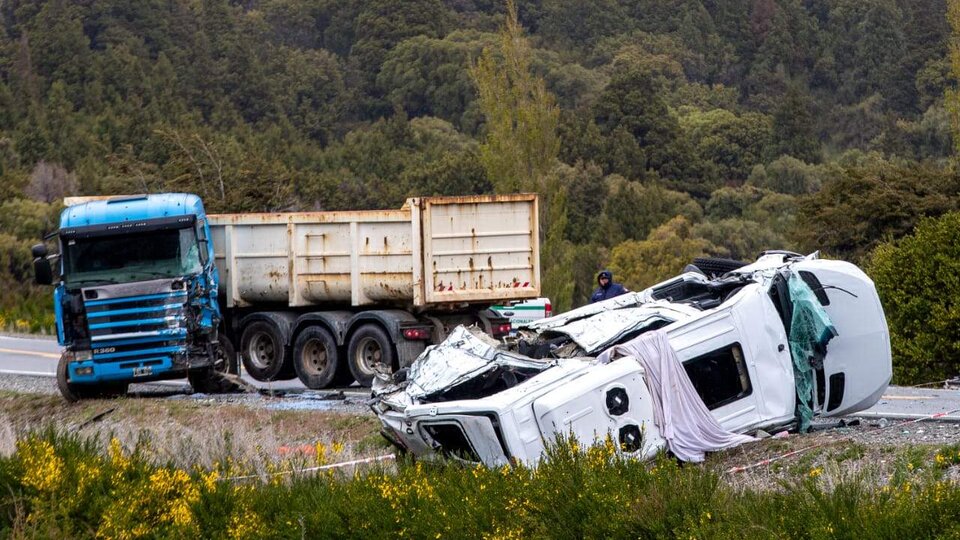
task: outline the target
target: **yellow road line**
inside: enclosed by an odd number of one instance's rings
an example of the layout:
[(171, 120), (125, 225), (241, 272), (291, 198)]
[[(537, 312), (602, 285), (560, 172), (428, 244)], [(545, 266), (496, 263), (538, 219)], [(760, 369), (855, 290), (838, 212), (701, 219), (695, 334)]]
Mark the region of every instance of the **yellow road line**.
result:
[(8, 353), (28, 355), (39, 356), (47, 358), (59, 359), (61, 355), (59, 354), (41, 352), (33, 351), (29, 351), (13, 349), (0, 348), (0, 353)]

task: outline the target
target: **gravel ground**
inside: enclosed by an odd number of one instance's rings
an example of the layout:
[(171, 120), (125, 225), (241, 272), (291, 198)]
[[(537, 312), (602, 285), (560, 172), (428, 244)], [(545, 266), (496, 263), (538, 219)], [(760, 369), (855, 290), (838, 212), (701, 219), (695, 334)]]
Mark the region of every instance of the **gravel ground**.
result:
[(709, 456), (707, 463), (722, 474), (725, 480), (735, 487), (766, 490), (779, 489), (800, 479), (817, 477), (821, 481), (835, 484), (854, 477), (864, 478), (879, 486), (886, 485), (896, 474), (919, 477), (934, 473), (953, 480), (960, 478), (960, 467), (955, 465), (944, 468), (936, 466), (936, 455), (949, 446), (955, 455), (960, 444), (960, 423), (931, 421), (911, 421), (880, 419), (863, 419), (853, 416), (845, 419), (814, 423), (814, 432), (772, 437)]
[[(52, 377), (0, 374), (0, 391), (9, 391), (21, 393), (48, 394), (59, 394), (56, 379)], [(170, 383), (168, 384), (134, 384), (130, 386), (130, 392), (146, 396), (156, 394), (160, 395), (167, 394), (171, 395), (188, 393), (190, 389), (189, 385), (183, 384)]]
[[(269, 410), (332, 411), (360, 414), (370, 413), (365, 399), (352, 396), (345, 396), (342, 392), (312, 391), (299, 391), (276, 392), (270, 395), (255, 392), (235, 393), (218, 395), (194, 394), (189, 384), (171, 381), (162, 383), (131, 384), (127, 394), (135, 397), (193, 401), (208, 404), (233, 404)], [(34, 394), (59, 395), (56, 379), (52, 377), (44, 377), (0, 374), (0, 391)]]

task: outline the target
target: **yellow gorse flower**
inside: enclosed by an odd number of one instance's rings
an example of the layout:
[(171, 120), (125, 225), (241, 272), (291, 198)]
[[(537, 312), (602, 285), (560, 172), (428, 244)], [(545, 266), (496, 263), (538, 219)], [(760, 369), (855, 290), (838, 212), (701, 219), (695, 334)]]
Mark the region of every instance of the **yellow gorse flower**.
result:
[(316, 461), (318, 465), (322, 465), (326, 464), (327, 460), (327, 448), (325, 444), (318, 440), (315, 445), (315, 449)]
[(159, 468), (152, 472), (144, 483), (119, 483), (114, 491), (117, 503), (107, 508), (97, 532), (97, 538), (127, 540), (156, 534), (158, 530), (174, 530), (181, 536), (191, 536), (199, 533), (195, 520), (192, 507), (200, 500), (200, 483), (182, 469)]
[(49, 441), (31, 437), (17, 443), (17, 450), (24, 468), (23, 479), (24, 485), (42, 492), (51, 492), (57, 489), (61, 484), (64, 467), (63, 459), (57, 455), (53, 446)]

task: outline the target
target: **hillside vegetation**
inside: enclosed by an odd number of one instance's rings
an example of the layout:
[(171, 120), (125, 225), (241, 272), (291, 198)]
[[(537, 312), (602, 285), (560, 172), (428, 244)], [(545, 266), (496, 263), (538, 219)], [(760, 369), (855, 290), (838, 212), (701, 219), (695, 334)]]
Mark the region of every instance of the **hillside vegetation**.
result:
[(706, 255), (750, 259), (763, 249), (823, 250), (826, 255), (865, 263), (876, 246), (909, 234), (920, 219), (958, 210), (960, 183), (953, 167), (956, 72), (951, 65), (951, 28), (943, 0), (546, 0), (517, 2), (515, 24), (506, 5), (489, 0), (89, 0), (13, 0), (0, 4), (0, 328), (48, 332), (52, 325), (49, 291), (25, 285), (31, 279), (29, 246), (54, 228), (62, 195), (172, 191), (197, 192), (211, 211), (325, 210), (398, 207), (407, 196), (525, 191), (542, 193), (544, 290), (558, 311), (586, 302), (596, 270), (608, 265), (629, 288), (641, 288), (680, 270), (692, 257)]

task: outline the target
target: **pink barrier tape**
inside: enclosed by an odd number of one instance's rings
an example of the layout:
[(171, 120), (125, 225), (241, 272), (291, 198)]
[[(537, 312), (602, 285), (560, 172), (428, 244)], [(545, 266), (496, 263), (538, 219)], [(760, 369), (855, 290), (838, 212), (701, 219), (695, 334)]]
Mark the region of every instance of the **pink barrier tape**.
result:
[[(770, 458), (765, 459), (749, 465), (734, 467), (727, 470), (722, 474), (729, 474), (741, 472), (766, 465), (810, 450), (852, 440), (847, 438), (826, 442), (798, 449)], [(960, 411), (960, 407), (954, 410), (937, 413), (923, 417), (909, 420), (877, 428), (872, 431), (881, 431), (924, 421), (940, 418)]]
[(221, 478), (222, 481), (261, 478), (298, 473), (312, 472), (333, 469), (394, 459), (396, 458), (395, 454), (388, 454), (386, 455), (378, 456), (325, 465), (317, 466), (294, 470), (282, 471), (277, 473), (258, 475), (260, 474), (251, 475), (237, 476)]

